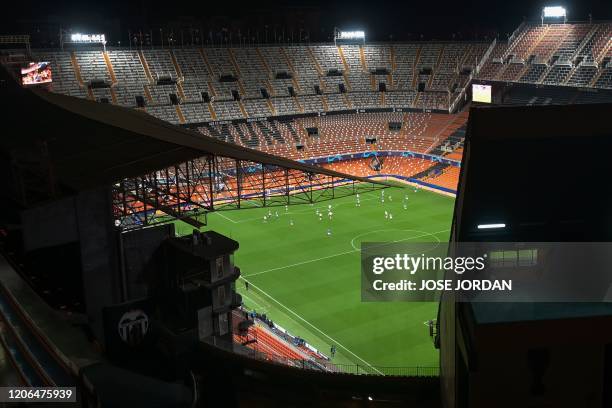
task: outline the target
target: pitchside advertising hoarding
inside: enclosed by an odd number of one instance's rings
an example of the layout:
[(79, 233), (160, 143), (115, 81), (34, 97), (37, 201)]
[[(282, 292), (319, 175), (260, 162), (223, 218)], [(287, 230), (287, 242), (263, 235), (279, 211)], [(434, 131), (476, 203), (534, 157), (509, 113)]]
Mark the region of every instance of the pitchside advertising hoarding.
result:
[[(362, 288), (362, 301), (438, 301), (446, 299), (475, 302), (612, 302), (612, 243), (558, 243), (550, 242), (528, 243), (489, 242), (475, 243), (445, 243), (439, 242), (399, 243), (363, 242), (361, 248)], [(451, 292), (454, 296), (442, 296)]]
[(489, 85), (476, 84), (472, 84), (472, 102), (488, 103), (492, 103), (492, 87)]

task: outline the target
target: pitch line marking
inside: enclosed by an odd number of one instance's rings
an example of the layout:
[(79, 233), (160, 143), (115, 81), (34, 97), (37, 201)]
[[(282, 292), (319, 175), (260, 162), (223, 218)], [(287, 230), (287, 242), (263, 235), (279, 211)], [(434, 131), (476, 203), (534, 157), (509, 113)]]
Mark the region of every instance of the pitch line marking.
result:
[(348, 254), (355, 252), (355, 250), (351, 250), (345, 252), (334, 254), (327, 256), (309, 260), (289, 265), (283, 266), (262, 271), (253, 273), (245, 276), (250, 277), (260, 275), (266, 273), (293, 267), (298, 266), (331, 258)]
[(332, 341), (333, 344), (336, 344), (361, 361), (378, 373), (384, 375), (381, 371), (378, 370), (365, 360), (354, 353), (346, 347), (331, 337), (309, 322), (289, 308), (277, 300), (266, 292), (243, 277), (241, 275), (240, 279), (247, 281), (251, 285), (257, 289), (266, 296), (286, 310), (321, 334), (328, 339)]
[[(360, 251), (360, 249), (354, 249), (349, 251), (348, 251), (314, 259), (308, 260), (293, 264), (274, 268), (258, 272), (256, 272), (243, 276), (247, 277), (251, 277), (256, 276), (275, 271), (289, 268), (302, 265), (319, 261), (349, 254)], [(391, 243), (395, 243), (418, 238), (426, 236), (434, 236), (437, 234), (450, 231), (448, 229), (432, 233), (427, 233), (408, 238), (401, 240), (390, 242)], [(352, 243), (354, 242), (352, 240), (351, 245), (355, 248)], [(438, 239), (438, 243), (441, 243), (437, 237), (435, 238)], [(357, 235), (353, 240), (358, 237)]]
[(436, 235), (438, 233), (445, 232), (450, 231), (448, 230), (435, 233), (430, 233), (423, 231), (411, 229), (402, 229), (402, 230), (394, 228), (390, 228), (388, 229), (384, 229), (372, 231), (368, 231), (364, 233), (358, 235), (354, 237), (351, 241), (351, 245), (356, 252), (361, 250), (355, 246), (355, 240), (366, 235), (380, 232), (391, 231), (409, 232), (410, 231), (416, 232), (422, 234), (417, 236), (383, 243), (377, 246), (383, 246), (383, 247), (387, 244), (396, 243), (418, 238), (426, 236), (430, 236), (434, 237), (437, 241), (436, 248), (441, 241)]
[(218, 215), (235, 224), (238, 223), (238, 222), (230, 218), (223, 214), (222, 213), (221, 211), (217, 211), (215, 212), (219, 214)]

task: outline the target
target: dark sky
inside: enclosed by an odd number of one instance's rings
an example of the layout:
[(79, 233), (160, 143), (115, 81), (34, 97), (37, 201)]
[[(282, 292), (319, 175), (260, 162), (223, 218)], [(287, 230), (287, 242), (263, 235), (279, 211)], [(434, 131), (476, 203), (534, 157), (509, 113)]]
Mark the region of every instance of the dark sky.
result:
[(534, 1), (524, 0), (500, 1), (454, 1), (438, 0), (400, 1), (378, 0), (329, 1), (317, 0), (284, 1), (252, 0), (219, 1), (201, 0), (194, 2), (175, 0), (126, 1), (116, 0), (56, 0), (31, 3), (13, 2), (0, 6), (4, 30), (16, 32), (26, 26), (20, 21), (31, 19), (43, 20), (50, 16), (53, 21), (61, 21), (63, 26), (94, 32), (101, 21), (113, 21), (124, 30), (147, 26), (152, 27), (161, 22), (177, 19), (183, 16), (199, 21), (211, 21), (212, 16), (224, 16), (219, 24), (229, 24), (233, 21), (240, 21), (242, 27), (272, 24), (302, 26), (306, 29), (317, 26), (319, 31), (330, 30), (333, 26), (364, 29), (369, 39), (378, 40), (387, 40), (391, 34), (396, 39), (419, 37), (419, 33), (428, 33), (429, 38), (449, 38), (454, 33), (478, 33), (497, 32), (502, 36), (516, 28), (524, 18), (537, 19), (543, 5), (564, 5), (569, 11), (571, 20), (587, 20), (590, 12), (596, 20), (612, 19), (612, 1), (588, 0)]

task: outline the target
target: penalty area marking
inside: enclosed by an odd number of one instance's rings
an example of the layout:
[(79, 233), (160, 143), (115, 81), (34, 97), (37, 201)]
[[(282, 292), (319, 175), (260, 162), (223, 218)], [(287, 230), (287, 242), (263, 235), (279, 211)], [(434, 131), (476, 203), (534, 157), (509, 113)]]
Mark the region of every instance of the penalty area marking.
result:
[(300, 320), (308, 325), (328, 339), (332, 341), (332, 343), (337, 345), (368, 366), (378, 373), (384, 376), (384, 374), (369, 363), (365, 360), (354, 353), (349, 349), (306, 320), (295, 312), (277, 300), (269, 294), (243, 277), (242, 276), (239, 278), (244, 280), (261, 292), (263, 294), (289, 312)]

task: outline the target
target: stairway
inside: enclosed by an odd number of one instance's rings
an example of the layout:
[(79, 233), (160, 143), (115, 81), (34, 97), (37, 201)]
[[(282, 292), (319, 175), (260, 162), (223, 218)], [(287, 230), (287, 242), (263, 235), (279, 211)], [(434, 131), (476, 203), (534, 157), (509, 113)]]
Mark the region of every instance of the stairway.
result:
[(429, 177), (432, 172), (438, 174), (444, 171), (444, 169), (445, 169), (450, 166), (450, 165), (442, 163), (438, 163), (433, 166), (427, 169), (412, 176), (411, 178), (415, 179), (419, 179), (423, 180)]
[(233, 52), (231, 48), (228, 48), (228, 52), (230, 59), (231, 62), (235, 70), (235, 73), (239, 78), (241, 74), (239, 66)]
[(208, 123), (204, 123), (203, 126), (207, 129), (209, 134), (214, 138), (215, 138), (219, 140), (225, 141), (224, 137), (222, 137), (221, 133), (213, 126)]
[(213, 77), (214, 77), (214, 73), (212, 68), (204, 51), (202, 48), (198, 48), (198, 50), (204, 62), (210, 76)]
[(183, 90), (182, 83), (183, 82), (178, 81), (176, 84), (178, 96), (179, 96), (181, 103), (185, 102), (186, 98)]
[(431, 89), (432, 84), (433, 80), (439, 69), (440, 64), (444, 54), (445, 48), (443, 44), (440, 51), (440, 52), (436, 61), (435, 65), (432, 70), (432, 73), (429, 78), (427, 85), (427, 90)]
[(277, 121), (276, 120), (269, 122), (270, 124), (271, 134), (272, 136), (278, 143), (285, 144), (286, 142), (279, 130), (277, 125)]
[(439, 156), (443, 156), (446, 152), (440, 148), (444, 147), (442, 146), (451, 145), (456, 146), (455, 149), (463, 146), (463, 140), (465, 139), (466, 129), (467, 125), (464, 125), (454, 131), (449, 137), (444, 140), (429, 152), (429, 154)]
[(359, 46), (360, 58), (361, 64), (364, 71), (367, 72), (368, 70), (366, 62), (365, 54), (363, 48), (363, 46)]
[(238, 124), (234, 126), (239, 136), (240, 142), (241, 140), (242, 145), (246, 146), (251, 147), (249, 143), (251, 143), (250, 142), (249, 138), (245, 134), (241, 124)]
[(344, 71), (347, 72), (349, 71), (349, 67), (346, 61), (346, 59), (344, 55), (344, 53), (341, 46), (337, 46), (340, 57), (341, 60), (344, 68)]
[(323, 107), (325, 112), (329, 111), (329, 106), (326, 99), (324, 95), (320, 95), (322, 104)]
[(276, 110), (272, 103), (270, 99), (268, 99), (270, 98), (266, 99), (266, 102), (270, 111), (273, 114), (271, 115), (276, 115)]
[(181, 109), (180, 105), (175, 105), (175, 108), (179, 121), (180, 124), (185, 124), (186, 122), (185, 118)]
[[(271, 145), (273, 144), (272, 133), (268, 127), (263, 125), (261, 122), (255, 122), (255, 125), (259, 130), (264, 137), (267, 145)], [(248, 124), (251, 125), (253, 124)]]
[(117, 83), (117, 81), (112, 64), (112, 63), (108, 54), (108, 52), (104, 51), (103, 53), (103, 57), (105, 61), (109, 74), (111, 81), (113, 85)]
[(269, 79), (265, 79), (264, 81), (266, 86), (266, 88), (270, 95), (273, 97), (277, 96), (276, 93), (276, 92)]
[(290, 120), (282, 122), (287, 126), (287, 127), (293, 138), (294, 142), (299, 143), (300, 141), (300, 139), (293, 125), (291, 120)]
[(422, 92), (417, 92), (416, 96), (413, 102), (412, 107), (415, 108), (418, 106), (418, 103)]
[(149, 83), (153, 83), (154, 81), (147, 62), (143, 52), (141, 49), (138, 53), (141, 64), (143, 67), (146, 76), (149, 82)]
[[(416, 54), (414, 63), (413, 72), (412, 85), (412, 89), (416, 89), (417, 87), (418, 75), (419, 73), (417, 68), (419, 63), (421, 51), (421, 46), (419, 46)], [(416, 99), (414, 105), (416, 106)], [(418, 99), (418, 94), (417, 97)]]
[(112, 103), (116, 105), (118, 102), (117, 96), (114, 88), (110, 87), (112, 88), (109, 88), (111, 96)]
[(85, 87), (85, 85), (81, 75), (80, 68), (76, 57), (76, 53), (73, 51), (71, 54), (71, 60), (72, 66), (74, 70), (77, 81), (81, 87)]
[(209, 95), (212, 97), (216, 97), (217, 95), (213, 84), (211, 80), (207, 81), (208, 91), (209, 89)]
[(309, 54), (311, 57), (313, 61), (313, 63), (319, 75), (323, 77), (324, 73), (315, 56), (311, 48), (309, 47), (307, 47)]
[(208, 105), (208, 108), (211, 115), (211, 117), (213, 120), (217, 120), (217, 116), (215, 111), (212, 105), (213, 104), (209, 102), (207, 105)]
[(346, 106), (347, 106), (348, 109), (352, 109), (353, 107), (351, 102), (346, 93), (342, 93), (344, 94), (341, 94)]
[(257, 53), (261, 63), (262, 63), (262, 65), (265, 69), (267, 73), (270, 78), (273, 76), (273, 73), (266, 61), (259, 47), (256, 47), (256, 53)]
[(153, 102), (153, 99), (151, 94), (149, 90), (147, 85), (144, 85), (143, 88), (146, 100), (150, 103)]
[[(259, 136), (257, 132), (254, 128), (253, 123), (249, 122), (251, 123), (246, 123), (246, 127), (251, 137), (250, 138), (247, 142), (247, 146), (252, 148), (255, 149), (260, 146), (260, 141)], [(271, 139), (270, 141), (266, 140), (267, 144), (271, 144)]]
[(244, 118), (248, 118), (248, 115), (243, 103), (239, 100), (240, 101), (237, 101), (242, 114)]
[(295, 104), (298, 108), (298, 110), (300, 113), (304, 113), (304, 109), (302, 105), (300, 103), (297, 97), (295, 96), (294, 95), (293, 100)]
[(233, 127), (235, 126), (231, 124), (230, 125), (226, 124), (222, 124), (221, 127), (221, 134), (224, 139), (226, 142), (235, 144), (235, 138), (231, 130), (230, 126)]

